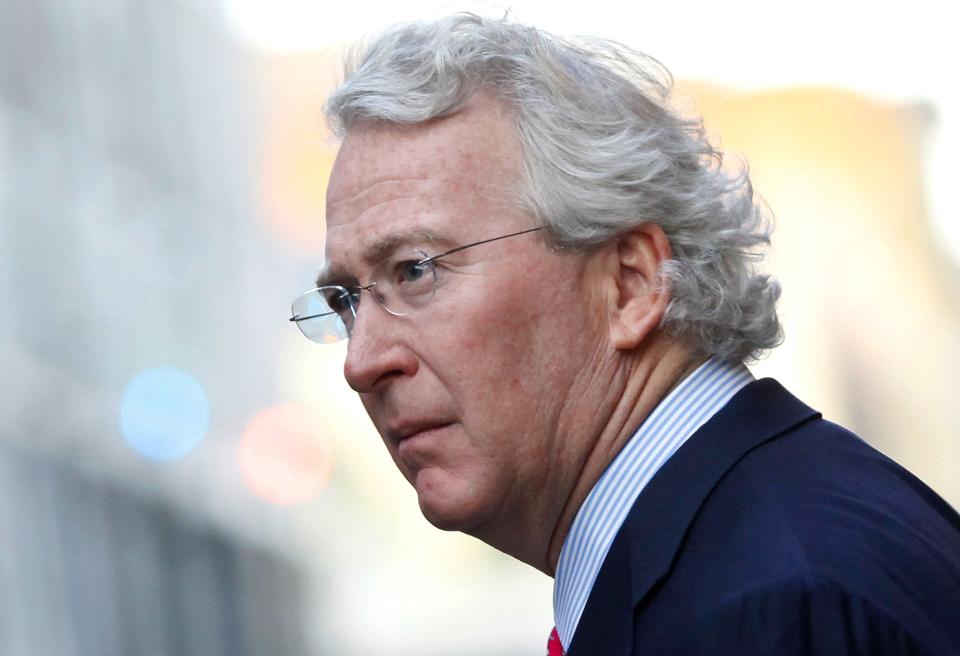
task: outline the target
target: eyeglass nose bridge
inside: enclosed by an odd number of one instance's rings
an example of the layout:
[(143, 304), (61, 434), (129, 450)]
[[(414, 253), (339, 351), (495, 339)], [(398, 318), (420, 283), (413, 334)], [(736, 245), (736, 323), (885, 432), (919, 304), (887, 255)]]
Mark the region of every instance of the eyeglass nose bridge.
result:
[(351, 309), (355, 320), (360, 310), (360, 302), (363, 295), (362, 292), (366, 292), (379, 306), (389, 314), (395, 316), (404, 316), (409, 314), (409, 310), (403, 311), (390, 305), (395, 305), (399, 302), (397, 300), (391, 301), (382, 290), (385, 287), (375, 280), (366, 285), (358, 285), (350, 288)]
[(384, 309), (388, 309), (385, 304), (386, 302), (383, 294), (378, 288), (378, 281), (373, 281), (363, 287), (363, 285), (354, 287), (354, 296), (356, 308), (359, 308), (360, 300), (362, 296), (362, 292), (366, 292), (370, 296)]

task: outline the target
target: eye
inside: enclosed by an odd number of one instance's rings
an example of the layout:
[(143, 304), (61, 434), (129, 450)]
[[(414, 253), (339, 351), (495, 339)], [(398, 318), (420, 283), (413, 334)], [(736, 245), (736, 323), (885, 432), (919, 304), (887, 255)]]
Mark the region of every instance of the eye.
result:
[[(409, 302), (416, 298), (422, 298), (432, 295), (436, 280), (436, 273), (432, 261), (424, 261), (424, 255), (419, 259), (398, 259), (393, 266), (390, 278), (392, 282), (391, 289)], [(383, 292), (389, 296), (390, 292), (385, 288)]]
[(423, 264), (418, 261), (410, 260), (399, 263), (399, 280), (406, 283), (415, 282), (427, 275), (429, 264)]
[(324, 299), (331, 310), (341, 316), (351, 313), (351, 297), (354, 295), (349, 291), (342, 288), (329, 288), (322, 291)]

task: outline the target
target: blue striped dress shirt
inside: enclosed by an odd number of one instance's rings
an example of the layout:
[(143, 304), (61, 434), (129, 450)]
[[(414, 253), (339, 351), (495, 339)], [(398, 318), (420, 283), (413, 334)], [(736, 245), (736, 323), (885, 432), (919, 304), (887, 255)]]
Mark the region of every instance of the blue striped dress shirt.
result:
[(693, 433), (705, 423), (741, 389), (754, 379), (743, 364), (726, 362), (714, 358), (707, 361), (686, 378), (658, 404), (607, 468), (587, 497), (577, 514), (561, 549), (554, 585), (554, 617), (560, 640), (565, 650), (569, 647), (595, 580), (612, 542), (639, 494), (659, 469)]

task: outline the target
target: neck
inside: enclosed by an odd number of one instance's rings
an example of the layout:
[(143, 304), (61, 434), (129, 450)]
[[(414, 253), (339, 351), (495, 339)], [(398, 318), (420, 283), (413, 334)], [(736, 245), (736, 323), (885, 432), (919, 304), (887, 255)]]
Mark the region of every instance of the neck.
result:
[(655, 407), (684, 379), (706, 360), (702, 357), (695, 356), (687, 348), (658, 332), (647, 347), (624, 355), (617, 377), (623, 383), (610, 386), (611, 393), (616, 395), (612, 402), (612, 407), (600, 432), (583, 444), (587, 447), (584, 463), (575, 479), (555, 525), (547, 547), (545, 567), (540, 567), (549, 575), (554, 576), (562, 546), (579, 509), (604, 471)]

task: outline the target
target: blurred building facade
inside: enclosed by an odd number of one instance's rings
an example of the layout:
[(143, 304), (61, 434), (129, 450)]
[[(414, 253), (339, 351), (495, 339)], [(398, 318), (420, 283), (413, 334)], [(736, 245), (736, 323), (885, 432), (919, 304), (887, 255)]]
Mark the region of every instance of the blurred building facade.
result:
[[(0, 651), (4, 656), (300, 655), (310, 652), (304, 606), (308, 578), (289, 551), (258, 539), (259, 531), (243, 529), (243, 510), (229, 495), (241, 486), (229, 475), (214, 477), (217, 448), (243, 420), (244, 407), (272, 394), (271, 357), (257, 315), (269, 290), (258, 272), (274, 259), (265, 255), (251, 214), (257, 108), (247, 55), (225, 32), (212, 3), (111, 0), (73, 2), (1, 0), (0, 5), (0, 385)], [(204, 384), (213, 409), (207, 443), (173, 474), (125, 449), (116, 421), (122, 388), (137, 369), (160, 364), (182, 367)]]

